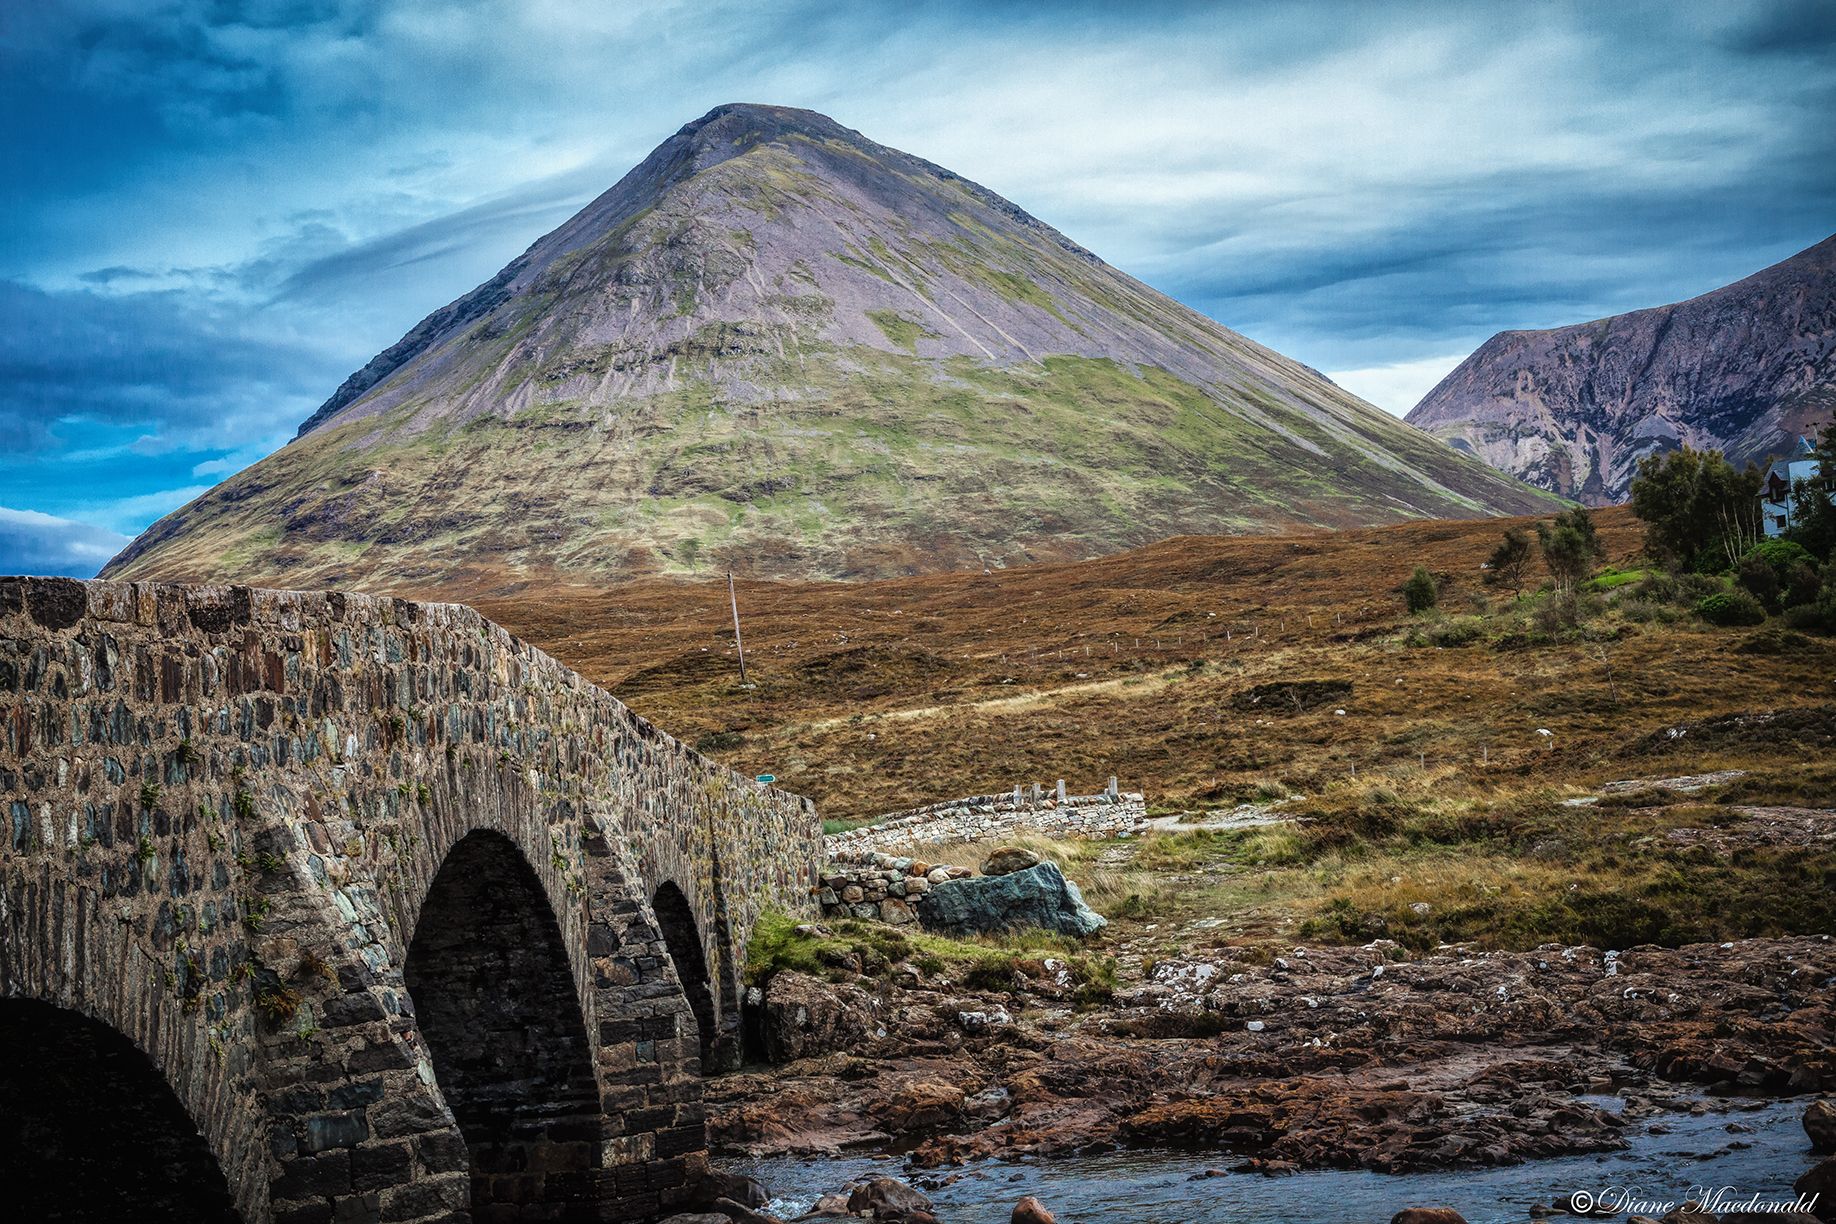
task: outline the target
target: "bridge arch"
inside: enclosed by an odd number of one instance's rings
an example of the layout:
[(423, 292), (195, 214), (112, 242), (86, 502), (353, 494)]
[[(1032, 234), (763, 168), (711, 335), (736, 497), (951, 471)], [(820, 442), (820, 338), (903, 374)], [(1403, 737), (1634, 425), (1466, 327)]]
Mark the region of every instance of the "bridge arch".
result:
[(75, 1010), (36, 1000), (2, 999), (0, 1007), (0, 1176), (9, 1209), (23, 1219), (68, 1221), (72, 1224), (108, 1224), (129, 1219), (147, 1224), (243, 1224), (221, 1165), (184, 1104), (152, 1061), (118, 1030)]
[(512, 839), (495, 830), (474, 830), (454, 843), (428, 888), (403, 964), (403, 977), (437, 1081), (468, 1147), (474, 1216), (481, 1221), (590, 1218), (594, 1186), (584, 1173), (600, 1164), (600, 1101), (589, 1036), (559, 922), (533, 869)]
[[(16, 859), (0, 864), (0, 1121), (0, 1179), (13, 1205), (40, 1191), (60, 1193), (69, 1215), (27, 1207), (25, 1217), (107, 1220), (142, 1217), (119, 1209), (124, 1197), (141, 1200), (147, 1220), (266, 1221), (269, 1217), (266, 1116), (252, 1080), (253, 1038), (245, 1022), (220, 1012), (212, 1026), (211, 981), (200, 956), (171, 936), (141, 929), (106, 910), (100, 891), (52, 869)], [(78, 1179), (89, 1193), (72, 1205)], [(175, 1170), (196, 1192), (172, 1184)]]
[(692, 906), (681, 887), (666, 879), (656, 889), (651, 899), (651, 906), (675, 970), (695, 1020), (700, 1059), (704, 1067), (711, 1062), (714, 1047), (720, 1036), (718, 1014), (715, 1001), (715, 986), (704, 949), (703, 938)]

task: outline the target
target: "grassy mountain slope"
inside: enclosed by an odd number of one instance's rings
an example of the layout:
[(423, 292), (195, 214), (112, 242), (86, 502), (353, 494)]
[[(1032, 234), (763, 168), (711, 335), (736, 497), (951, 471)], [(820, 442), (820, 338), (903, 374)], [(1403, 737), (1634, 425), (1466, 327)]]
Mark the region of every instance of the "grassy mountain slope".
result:
[(610, 191), (474, 292), (434, 314), (346, 382), (288, 446), (158, 523), (110, 565), (109, 576), (227, 578), (305, 585), (406, 586), (489, 573), (615, 578), (654, 572), (850, 578), (1092, 556), (1186, 532), (1260, 531), (1533, 510), (1539, 495), (1359, 401), (1314, 371), (1253, 343), (1136, 282), (988, 190), (803, 110), (729, 105), (682, 129)]

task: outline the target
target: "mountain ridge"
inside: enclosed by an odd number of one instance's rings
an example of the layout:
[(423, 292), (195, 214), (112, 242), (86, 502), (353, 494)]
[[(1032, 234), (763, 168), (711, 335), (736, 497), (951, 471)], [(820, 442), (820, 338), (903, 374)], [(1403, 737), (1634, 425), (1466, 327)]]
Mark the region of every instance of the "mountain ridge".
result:
[(344, 382), (286, 447), (156, 524), (109, 565), (105, 573), (376, 585), (476, 567), (592, 575), (709, 571), (847, 578), (1091, 556), (1181, 533), (1331, 526), (1533, 509), (1538, 496), (1391, 419), (1310, 369), (1160, 295), (996, 193), (808, 110), (730, 103), (681, 128), (612, 187), (478, 288), (434, 312)]
[(1624, 500), (1639, 459), (1681, 445), (1724, 451), (1737, 466), (1787, 452), (1793, 442), (1836, 413), (1836, 235), (1751, 275), (1682, 301), (1556, 328), (1503, 331), (1488, 340), (1420, 401), (1405, 419), (1499, 469), (1546, 490), (1599, 505)]

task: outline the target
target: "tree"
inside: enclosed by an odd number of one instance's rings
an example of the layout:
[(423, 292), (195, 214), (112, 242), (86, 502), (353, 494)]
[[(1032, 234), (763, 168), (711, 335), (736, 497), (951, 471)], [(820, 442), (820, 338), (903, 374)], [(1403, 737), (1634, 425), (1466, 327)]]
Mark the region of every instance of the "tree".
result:
[(1763, 475), (1751, 463), (1744, 472), (1737, 472), (1718, 451), (1700, 451), (1688, 447), (1642, 459), (1630, 489), (1633, 512), (1646, 523), (1646, 551), (1675, 569), (1732, 569), (1747, 550), (1762, 537), (1758, 500)]
[(1536, 527), (1540, 548), (1545, 565), (1560, 589), (1571, 589), (1587, 578), (1599, 553), (1596, 531), (1590, 514), (1585, 507), (1576, 506), (1559, 514), (1552, 524), (1538, 523)]
[(1515, 596), (1521, 596), (1532, 551), (1530, 535), (1520, 527), (1510, 527), (1505, 530), (1502, 541), (1488, 559), (1484, 580), (1487, 584), (1508, 587)]
[(1407, 608), (1411, 614), (1419, 614), (1433, 608), (1438, 601), (1438, 585), (1434, 577), (1425, 567), (1418, 565), (1408, 580), (1403, 584), (1402, 591)]
[(1789, 536), (1818, 558), (1828, 559), (1836, 555), (1836, 421), (1824, 426), (1814, 454), (1819, 463), (1819, 473), (1811, 479), (1797, 481), (1793, 490), (1794, 521)]

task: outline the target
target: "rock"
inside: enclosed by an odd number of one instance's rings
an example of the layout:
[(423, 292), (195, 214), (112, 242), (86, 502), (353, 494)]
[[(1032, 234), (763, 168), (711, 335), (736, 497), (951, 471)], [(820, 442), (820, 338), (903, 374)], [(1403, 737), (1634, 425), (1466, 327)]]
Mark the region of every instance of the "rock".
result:
[(753, 1209), (730, 1199), (720, 1198), (715, 1201), (714, 1207), (718, 1215), (714, 1218), (722, 1220), (724, 1224), (782, 1224), (779, 1218)]
[(1392, 1217), (1390, 1224), (1466, 1224), (1464, 1217), (1450, 1208), (1411, 1208), (1399, 1212)]
[(1660, 1224), (1715, 1224), (1716, 1218), (1714, 1214), (1702, 1211), (1699, 1204), (1691, 1201), (1665, 1214), (1660, 1220)]
[(847, 1205), (849, 1211), (855, 1213), (869, 1212), (871, 1218), (877, 1220), (903, 1220), (917, 1212), (929, 1213), (931, 1202), (926, 1196), (907, 1184), (886, 1176), (875, 1176), (851, 1187)]
[(1083, 938), (1106, 926), (1106, 920), (1086, 906), (1077, 887), (1065, 878), (1056, 863), (1045, 862), (1003, 875), (952, 881), (934, 887), (918, 913), (923, 928), (953, 935), (990, 933), (1031, 926)]
[(965, 1096), (961, 1090), (950, 1084), (937, 1080), (921, 1080), (905, 1084), (888, 1094), (877, 1113), (878, 1121), (891, 1133), (902, 1135), (924, 1134), (962, 1125), (965, 1115)]
[(761, 1032), (766, 1060), (777, 1065), (803, 1058), (846, 1050), (866, 1037), (866, 1001), (857, 988), (838, 989), (793, 970), (783, 970), (773, 976), (765, 988)]
[(1824, 1098), (1811, 1103), (1803, 1116), (1803, 1126), (1809, 1138), (1813, 1152), (1820, 1154), (1829, 1154), (1836, 1151), (1836, 1106)]
[(1055, 1216), (1034, 1196), (1029, 1195), (1022, 1198), (1016, 1203), (1010, 1218), (1010, 1224), (1056, 1224)]
[(663, 1219), (659, 1224), (731, 1224), (729, 1217), (721, 1214), (709, 1212), (705, 1213), (699, 1212), (672, 1215)]
[(1814, 1211), (1819, 1218), (1827, 1221), (1836, 1219), (1836, 1156), (1825, 1159), (1802, 1176), (1795, 1182), (1793, 1188), (1802, 1195), (1816, 1195)]
[(701, 1179), (701, 1192), (705, 1202), (724, 1198), (751, 1208), (763, 1208), (769, 1203), (769, 1194), (763, 1182), (745, 1175), (711, 1168)]
[(982, 863), (980, 868), (982, 875), (988, 877), (1006, 875), (1035, 866), (1041, 861), (1038, 855), (1031, 851), (1017, 847), (1003, 847), (996, 850)]

